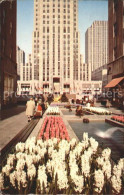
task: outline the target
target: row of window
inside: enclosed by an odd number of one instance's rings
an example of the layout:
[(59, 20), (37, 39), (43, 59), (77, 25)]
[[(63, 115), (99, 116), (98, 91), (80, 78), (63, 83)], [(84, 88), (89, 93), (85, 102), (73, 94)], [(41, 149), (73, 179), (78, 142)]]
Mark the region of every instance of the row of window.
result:
[[(43, 24), (49, 24), (51, 22), (43, 20)], [(70, 24), (70, 21), (63, 21), (63, 24)], [(55, 24), (55, 20), (53, 20), (53, 24)], [(60, 21), (58, 19), (58, 24), (60, 24)], [(38, 25), (37, 21), (35, 24)], [(76, 25), (75, 23), (74, 25)]]
[[(43, 0), (43, 2), (50, 2), (51, 0)], [(63, 0), (63, 2), (70, 2), (70, 0)], [(53, 0), (51, 1), (55, 2), (57, 0)], [(58, 0), (59, 3), (61, 0)], [(35, 1), (38, 2), (38, 0)], [(74, 1), (75, 1), (76, 0), (74, 0)]]
[[(66, 18), (66, 15), (63, 15), (64, 20), (65, 19), (67, 19), (65, 18), (70, 19), (70, 15), (69, 14)], [(49, 15), (45, 16), (47, 15), (43, 15), (43, 18), (45, 18), (49, 19)], [(60, 19), (60, 15), (58, 15), (57, 18)], [(55, 15), (53, 15), (53, 18), (55, 18)], [(76, 15), (75, 16), (76, 18)]]

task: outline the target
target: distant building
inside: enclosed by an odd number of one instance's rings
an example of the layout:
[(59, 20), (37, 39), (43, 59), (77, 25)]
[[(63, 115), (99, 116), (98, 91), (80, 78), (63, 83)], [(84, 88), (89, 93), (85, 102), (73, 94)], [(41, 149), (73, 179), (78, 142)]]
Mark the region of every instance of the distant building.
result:
[(92, 78), (91, 76), (92, 81), (102, 81), (102, 87), (103, 89), (106, 85), (108, 81), (107, 80), (107, 65), (108, 64), (104, 65), (98, 68), (92, 72)]
[(91, 79), (91, 68), (90, 64), (83, 63), (83, 58), (81, 54), (80, 57), (80, 81), (90, 81)]
[(23, 81), (27, 81), (32, 80), (32, 67), (31, 54), (28, 55), (27, 63), (26, 63), (22, 66), (21, 66), (20, 71), (21, 75), (20, 73), (20, 80)]
[[(17, 89), (17, 93), (18, 95), (25, 94), (32, 94), (32, 90), (34, 89), (32, 89), (34, 85), (33, 83), (34, 83), (32, 80), (32, 59), (31, 54), (29, 54), (27, 59), (27, 63), (23, 64), (25, 65), (22, 64), (20, 68), (20, 79), (17, 83), (18, 85)], [(31, 85), (32, 83), (32, 87)]]
[(85, 61), (87, 64), (91, 64), (91, 71), (93, 71), (98, 68), (102, 66), (108, 62), (108, 22), (106, 21), (95, 21), (87, 30), (85, 36)]
[(12, 105), (16, 103), (15, 92), (16, 94), (17, 82), (17, 73), (16, 54), (16, 2), (17, 4), (16, 0), (12, 1), (4, 1), (0, 3), (0, 110), (7, 106)]
[(91, 100), (92, 99), (94, 95), (99, 94), (101, 94), (102, 90), (102, 81), (79, 81), (81, 82), (75, 81), (74, 87), (75, 91), (75, 93), (80, 95), (80, 96), (85, 95), (89, 95), (91, 96)]
[(17, 53), (17, 72), (18, 80), (20, 80), (20, 75), (21, 67), (25, 66), (25, 52), (24, 51), (20, 49), (21, 48), (17, 46), (16, 55)]

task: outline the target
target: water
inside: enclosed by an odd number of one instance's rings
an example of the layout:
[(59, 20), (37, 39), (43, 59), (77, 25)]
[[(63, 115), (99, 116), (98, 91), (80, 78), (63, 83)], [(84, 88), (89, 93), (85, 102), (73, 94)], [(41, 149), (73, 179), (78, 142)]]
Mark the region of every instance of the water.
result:
[(81, 142), (84, 131), (85, 132), (87, 132), (90, 138), (91, 137), (92, 137), (96, 139), (99, 143), (99, 144), (105, 146), (103, 147), (107, 147), (111, 148), (112, 152), (112, 157), (115, 161), (122, 157), (124, 157), (124, 128), (114, 127), (111, 125), (102, 121), (97, 121), (88, 123), (84, 123), (81, 121), (68, 121), (70, 125)]

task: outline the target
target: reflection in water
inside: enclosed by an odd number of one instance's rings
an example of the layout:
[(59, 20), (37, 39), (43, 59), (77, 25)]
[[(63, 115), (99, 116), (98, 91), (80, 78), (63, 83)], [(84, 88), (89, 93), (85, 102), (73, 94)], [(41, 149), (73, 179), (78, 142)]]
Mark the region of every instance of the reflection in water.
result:
[(112, 137), (112, 134), (117, 131), (119, 130), (120, 131), (124, 132), (124, 129), (119, 127), (120, 128), (116, 127), (111, 127), (113, 128), (110, 128), (106, 131), (105, 132), (101, 131), (98, 129), (97, 130), (95, 134), (100, 137), (104, 138), (108, 138)]

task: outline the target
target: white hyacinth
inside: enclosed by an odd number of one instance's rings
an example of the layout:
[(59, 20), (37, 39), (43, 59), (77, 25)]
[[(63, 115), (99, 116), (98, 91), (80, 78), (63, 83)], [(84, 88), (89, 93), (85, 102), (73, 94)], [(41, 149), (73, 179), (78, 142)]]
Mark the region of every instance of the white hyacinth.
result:
[(88, 133), (84, 132), (83, 135), (83, 140), (87, 142), (88, 140)]
[(104, 185), (104, 175), (102, 171), (103, 170), (98, 169), (100, 170), (96, 170), (94, 174), (95, 184), (94, 183), (95, 189), (96, 192), (101, 193), (102, 190)]
[(112, 188), (113, 192), (117, 191), (115, 192), (118, 193), (120, 192), (122, 187), (122, 183), (120, 177), (119, 177), (115, 175), (113, 175), (111, 179), (112, 186), (113, 190)]
[(102, 170), (105, 175), (106, 175), (107, 179), (110, 179), (111, 175), (112, 168), (111, 165), (110, 161), (107, 159), (106, 161), (104, 157), (98, 157), (96, 160), (97, 164), (98, 162), (99, 169), (101, 167)]
[(16, 178), (18, 186), (19, 191), (22, 185), (23, 188), (26, 188), (28, 184), (26, 177), (26, 172), (21, 170), (17, 171), (16, 171), (15, 175), (16, 173)]
[(99, 114), (112, 114), (112, 112), (107, 110), (107, 109), (95, 107), (85, 107), (84, 109), (88, 111), (93, 112)]
[(122, 169), (123, 172), (124, 170), (124, 158), (123, 158), (119, 160), (118, 165), (120, 169)]
[(94, 154), (96, 152), (98, 147), (98, 143), (95, 139), (91, 137), (89, 140), (91, 145), (92, 150), (93, 148)]
[(74, 176), (73, 181), (76, 186), (74, 187), (75, 191), (81, 193), (84, 188), (84, 180), (83, 176), (75, 175), (75, 178)]
[(25, 143), (18, 142), (20, 143), (16, 144), (16, 152), (24, 152), (25, 147)]
[(27, 155), (27, 154), (21, 152), (17, 152), (19, 153), (16, 153), (16, 158), (17, 160), (21, 159), (25, 159)]
[(118, 175), (118, 177), (121, 177), (122, 173), (124, 170), (124, 159), (120, 159), (117, 165), (114, 165), (113, 169), (113, 173), (114, 175)]
[(32, 165), (28, 167), (27, 172), (27, 174), (30, 180), (32, 180), (36, 175), (36, 169), (34, 165), (32, 163)]
[(108, 180), (109, 178), (110, 180), (111, 174), (111, 164), (109, 160), (105, 161), (102, 167), (102, 169)]
[(51, 115), (55, 114), (59, 115), (60, 114), (60, 110), (59, 107), (56, 106), (54, 107), (49, 106), (46, 111), (47, 116), (48, 115), (53, 114)]
[(27, 155), (26, 158), (25, 162), (26, 162), (27, 167), (30, 167), (33, 163), (32, 155)]
[(17, 171), (22, 171), (24, 169), (26, 162), (24, 159), (20, 159), (17, 161), (16, 168)]
[(10, 182), (15, 189), (16, 187), (16, 171), (15, 171), (11, 173), (10, 176)]
[(0, 189), (1, 191), (4, 187), (4, 178), (2, 173), (0, 173)]
[(73, 147), (76, 145), (77, 141), (75, 138), (72, 138), (70, 141), (70, 146)]
[(111, 151), (111, 149), (109, 148), (107, 148), (103, 150), (102, 153), (102, 157), (104, 157), (104, 159), (107, 159), (105, 160), (110, 159)]
[(16, 158), (14, 154), (13, 154), (9, 155), (9, 156), (7, 160), (7, 164), (11, 166), (13, 166), (14, 161)]
[(9, 176), (11, 169), (12, 171), (12, 166), (8, 165), (5, 165), (2, 169), (2, 173), (3, 173), (7, 176)]
[(68, 188), (68, 184), (67, 171), (65, 171), (62, 169), (58, 169), (55, 171), (54, 178), (55, 180), (56, 173), (58, 175), (57, 182), (58, 188), (61, 189), (59, 190), (66, 189)]
[(81, 166), (82, 174), (84, 174), (86, 178), (87, 177), (90, 175), (90, 163), (89, 159), (90, 161), (89, 157), (86, 156), (88, 155), (82, 155), (81, 158)]
[(47, 177), (46, 172), (46, 168), (43, 164), (43, 166), (39, 166), (38, 171), (38, 179), (40, 183), (40, 188), (42, 194), (43, 192), (43, 182), (44, 184), (44, 188), (47, 188)]

